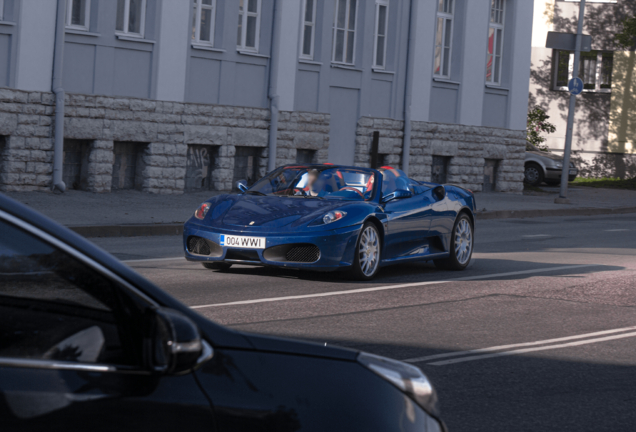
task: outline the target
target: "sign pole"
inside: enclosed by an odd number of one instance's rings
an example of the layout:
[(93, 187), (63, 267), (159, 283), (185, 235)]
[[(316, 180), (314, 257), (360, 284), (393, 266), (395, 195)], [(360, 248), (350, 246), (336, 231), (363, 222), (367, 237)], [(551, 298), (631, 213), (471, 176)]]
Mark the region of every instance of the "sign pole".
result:
[(579, 69), (580, 57), (586, 0), (581, 0), (580, 4), (578, 25), (577, 29), (575, 51), (574, 56), (573, 77), (570, 83), (569, 88), (571, 93), (570, 97), (568, 118), (562, 171), (561, 178), (560, 192), (559, 197), (554, 201), (557, 203), (568, 203), (567, 196), (568, 183), (570, 164), (570, 158), (573, 133), (573, 128), (576, 100), (576, 95), (580, 93), (583, 89), (582, 83), (578, 77)]

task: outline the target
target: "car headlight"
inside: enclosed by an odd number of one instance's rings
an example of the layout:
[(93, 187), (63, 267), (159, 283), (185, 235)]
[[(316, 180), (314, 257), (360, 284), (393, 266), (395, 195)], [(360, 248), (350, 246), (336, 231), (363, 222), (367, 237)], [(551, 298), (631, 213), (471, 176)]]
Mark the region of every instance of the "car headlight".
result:
[(347, 213), (343, 211), (331, 211), (324, 215), (322, 219), (324, 223), (324, 224), (328, 224), (334, 222), (343, 218), (347, 215)]
[(357, 360), (363, 365), (395, 386), (410, 397), (428, 413), (434, 416), (439, 416), (437, 393), (428, 379), (420, 369), (416, 367), (406, 363), (367, 353), (360, 353)]
[(562, 166), (563, 166), (561, 162), (555, 162), (554, 165), (556, 168), (562, 168)]
[(194, 214), (195, 218), (202, 220), (203, 220), (205, 216), (209, 210), (212, 204), (208, 203), (203, 203), (195, 212)]

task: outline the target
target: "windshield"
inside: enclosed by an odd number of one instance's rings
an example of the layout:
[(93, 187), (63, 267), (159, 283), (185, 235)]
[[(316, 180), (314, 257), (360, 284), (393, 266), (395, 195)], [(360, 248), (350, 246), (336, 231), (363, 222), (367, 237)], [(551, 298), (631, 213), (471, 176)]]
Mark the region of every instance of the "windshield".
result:
[(304, 167), (283, 167), (274, 171), (254, 184), (246, 193), (262, 195), (287, 196), (306, 198), (353, 200), (363, 200), (367, 201), (373, 198), (376, 182), (374, 173), (367, 170), (351, 168), (338, 168)]

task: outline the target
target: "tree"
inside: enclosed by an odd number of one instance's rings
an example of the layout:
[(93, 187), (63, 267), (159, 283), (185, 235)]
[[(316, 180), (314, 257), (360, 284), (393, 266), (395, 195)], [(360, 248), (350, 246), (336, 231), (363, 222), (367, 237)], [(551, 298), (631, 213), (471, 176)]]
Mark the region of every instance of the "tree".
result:
[(636, 16), (632, 16), (623, 20), (622, 25), (622, 30), (615, 35), (615, 40), (618, 45), (624, 49), (628, 49), (634, 46), (634, 41), (636, 37)]
[(527, 141), (539, 149), (543, 151), (549, 152), (549, 148), (543, 144), (547, 139), (540, 134), (544, 133), (548, 134), (556, 132), (556, 127), (547, 121), (550, 117), (546, 113), (540, 106), (536, 106), (528, 113), (527, 128)]

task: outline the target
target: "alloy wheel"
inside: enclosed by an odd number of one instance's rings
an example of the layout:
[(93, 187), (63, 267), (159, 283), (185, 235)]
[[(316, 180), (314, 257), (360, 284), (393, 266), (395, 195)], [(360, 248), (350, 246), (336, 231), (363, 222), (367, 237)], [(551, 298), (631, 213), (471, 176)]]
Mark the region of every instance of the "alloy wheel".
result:
[(368, 226), (364, 230), (361, 237), (358, 248), (359, 260), (361, 270), (364, 275), (368, 277), (372, 276), (375, 272), (379, 263), (379, 253), (380, 249), (379, 244), (379, 237), (376, 230), (372, 226)]
[(460, 265), (466, 265), (471, 255), (473, 239), (472, 234), (472, 229), (468, 220), (464, 219), (461, 219), (456, 227), (455, 236), (455, 255)]

